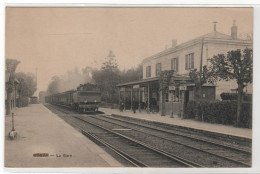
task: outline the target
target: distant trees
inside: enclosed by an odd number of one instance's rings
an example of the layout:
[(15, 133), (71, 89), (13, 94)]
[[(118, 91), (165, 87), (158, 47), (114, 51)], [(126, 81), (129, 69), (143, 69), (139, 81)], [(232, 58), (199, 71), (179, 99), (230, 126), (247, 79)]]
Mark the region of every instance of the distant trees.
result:
[(19, 97), (17, 101), (18, 107), (23, 107), (28, 105), (29, 103), (29, 97), (32, 97), (35, 92), (37, 89), (37, 84), (35, 75), (31, 73), (26, 73), (20, 72), (15, 74), (16, 77), (19, 82), (19, 84), (17, 88), (18, 95)]
[(95, 84), (99, 85), (102, 91), (102, 99), (106, 101), (106, 102), (110, 102), (114, 103), (117, 99), (117, 91), (116, 86), (120, 81), (120, 72), (115, 57), (111, 51), (110, 51), (109, 55), (104, 61), (100, 70), (93, 71), (92, 79), (97, 83)]
[(141, 80), (143, 75), (143, 68), (142, 64), (139, 64), (136, 68), (132, 68), (126, 71), (125, 70), (120, 73), (120, 77), (121, 75), (120, 80), (121, 78), (120, 82), (122, 83), (125, 82), (134, 81)]
[(111, 51), (110, 51), (109, 55), (105, 60), (102, 65), (101, 69), (93, 71), (93, 73), (92, 77), (95, 83), (99, 85), (103, 92), (102, 97), (102, 98), (105, 102), (114, 103), (118, 103), (118, 90), (116, 86), (117, 84), (125, 82), (140, 80), (142, 79), (142, 65), (140, 65), (136, 68), (132, 68), (126, 71), (120, 71), (117, 63), (115, 57)]
[[(6, 59), (6, 74), (9, 74), (9, 78), (7, 84), (6, 82), (7, 96), (7, 114), (11, 113), (10, 112), (11, 94), (16, 88), (17, 94), (15, 93), (17, 96), (13, 96), (16, 101), (16, 97), (19, 96), (18, 100), (17, 101), (18, 106), (27, 106), (29, 101), (28, 97), (34, 96), (33, 95), (37, 89), (37, 85), (35, 76), (31, 73), (22, 73), (24, 72), (15, 73), (16, 68), (20, 62), (14, 59)], [(17, 84), (15, 87), (15, 82), (17, 79)]]
[(247, 48), (241, 52), (241, 50), (237, 50), (229, 51), (226, 57), (224, 54), (220, 54), (216, 56), (214, 56), (211, 60), (210, 74), (217, 80), (234, 80), (236, 81), (238, 86), (237, 91), (238, 91), (237, 106), (237, 118), (236, 125), (240, 126), (241, 116), (242, 104), (243, 90), (245, 86), (247, 86), (248, 83), (252, 83), (253, 63), (253, 50), (248, 48)]
[(24, 97), (24, 96), (28, 97), (32, 97), (35, 92), (37, 89), (37, 85), (35, 77), (32, 73), (26, 73), (28, 74), (21, 72), (17, 73), (16, 72), (16, 77), (19, 82), (18, 89), (18, 93), (20, 97)]
[(74, 89), (81, 84), (86, 83), (93, 83), (97, 84), (100, 88), (102, 92), (102, 101), (110, 103), (118, 103), (118, 90), (116, 85), (120, 83), (131, 81), (142, 80), (142, 72), (143, 72), (141, 63), (137, 68), (132, 68), (128, 70), (120, 71), (115, 56), (111, 50), (108, 55), (105, 59), (100, 69), (92, 69), (92, 67), (87, 66), (80, 71), (76, 68), (72, 71), (66, 72), (68, 73), (61, 76), (54, 76), (48, 86), (47, 91), (47, 95), (49, 95)]

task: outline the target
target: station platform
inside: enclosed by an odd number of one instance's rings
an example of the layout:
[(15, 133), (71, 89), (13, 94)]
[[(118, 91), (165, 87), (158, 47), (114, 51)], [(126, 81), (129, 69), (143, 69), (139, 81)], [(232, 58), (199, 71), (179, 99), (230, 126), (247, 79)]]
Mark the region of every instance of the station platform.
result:
[(164, 116), (160, 116), (160, 114), (158, 113), (148, 113), (144, 110), (141, 111), (141, 114), (137, 109), (136, 113), (133, 113), (133, 111), (127, 110), (120, 112), (119, 109), (99, 108), (99, 110), (107, 114), (112, 115), (112, 114), (140, 119), (142, 119), (150, 121), (159, 122), (169, 124), (186, 127), (200, 130), (223, 134), (245, 138), (252, 139), (252, 129), (242, 128), (238, 128), (231, 125), (227, 125), (215, 124), (198, 121), (194, 119), (183, 119), (177, 116), (174, 116), (174, 118), (172, 118), (168, 115)]
[[(18, 108), (13, 111), (15, 115), (14, 116), (15, 129), (18, 134), (16, 139), (12, 140), (9, 139), (8, 134), (12, 128), (12, 117), (7, 115), (5, 118), (5, 168), (64, 168), (75, 167), (79, 168), (88, 167), (123, 167), (122, 164), (117, 161), (105, 151), (59, 117), (53, 113), (41, 104), (33, 104), (23, 108)], [(47, 153), (49, 157), (39, 157), (39, 154), (45, 154)]]

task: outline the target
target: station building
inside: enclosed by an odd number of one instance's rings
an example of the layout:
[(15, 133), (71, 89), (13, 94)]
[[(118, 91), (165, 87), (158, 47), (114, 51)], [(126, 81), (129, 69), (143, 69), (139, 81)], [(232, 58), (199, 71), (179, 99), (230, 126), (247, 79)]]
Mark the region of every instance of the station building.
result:
[[(120, 102), (129, 103), (132, 108), (133, 104), (133, 99), (138, 101), (140, 109), (143, 104), (149, 107), (152, 103), (153, 110), (160, 111), (162, 106), (162, 95), (159, 89), (159, 77), (161, 71), (170, 70), (174, 70), (174, 74), (171, 80), (171, 84), (169, 86), (169, 92), (165, 98), (165, 108), (166, 114), (172, 113), (183, 117), (183, 111), (187, 102), (194, 100), (194, 91), (195, 85), (190, 78), (189, 75), (190, 70), (195, 69), (200, 69), (200, 62), (202, 62), (202, 66), (209, 66), (209, 61), (214, 55), (223, 54), (227, 54), (228, 51), (240, 49), (242, 50), (246, 48), (252, 48), (253, 44), (252, 40), (243, 40), (238, 38), (237, 35), (238, 28), (235, 20), (231, 27), (231, 31), (230, 35), (218, 32), (216, 29), (216, 23), (214, 23), (214, 28), (212, 32), (178, 45), (176, 40), (172, 40), (172, 47), (144, 59), (142, 63), (143, 67), (143, 80), (119, 84), (117, 86), (120, 91)], [(236, 81), (219, 81), (216, 85), (204, 84), (202, 88), (201, 96), (202, 100), (211, 101), (216, 99), (220, 99), (220, 94), (223, 92), (228, 92), (235, 91), (237, 87)], [(252, 86), (251, 84), (246, 87), (246, 93), (252, 93)]]

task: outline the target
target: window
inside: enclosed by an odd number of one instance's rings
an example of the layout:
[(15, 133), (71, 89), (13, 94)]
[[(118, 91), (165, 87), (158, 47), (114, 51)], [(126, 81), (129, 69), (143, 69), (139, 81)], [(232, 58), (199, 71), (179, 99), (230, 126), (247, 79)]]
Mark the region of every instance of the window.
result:
[(157, 63), (156, 66), (156, 73), (155, 71), (156, 76), (159, 76), (161, 71), (161, 63)]
[(146, 69), (146, 77), (151, 77), (151, 66), (147, 66)]
[(194, 53), (192, 53), (185, 56), (185, 70), (195, 69), (194, 68)]
[(179, 60), (179, 58), (172, 58), (171, 61), (171, 70), (175, 70), (173, 71), (178, 72)]

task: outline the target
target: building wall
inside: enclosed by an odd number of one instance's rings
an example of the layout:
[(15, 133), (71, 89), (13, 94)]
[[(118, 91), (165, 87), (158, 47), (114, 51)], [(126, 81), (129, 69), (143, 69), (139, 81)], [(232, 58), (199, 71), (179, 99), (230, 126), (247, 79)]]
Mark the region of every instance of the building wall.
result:
[[(199, 42), (195, 42), (183, 47), (183, 48), (179, 49), (172, 53), (167, 54), (157, 58), (155, 58), (149, 61), (145, 61), (143, 64), (143, 79), (147, 79), (146, 74), (146, 67), (151, 65), (151, 78), (156, 77), (155, 73), (156, 69), (156, 64), (161, 62), (161, 71), (167, 70), (171, 70), (171, 59), (178, 57), (179, 61), (178, 70), (179, 68), (178, 74), (188, 74), (190, 70), (185, 70), (185, 55), (192, 53), (194, 53), (194, 68), (199, 69), (200, 65), (201, 53), (202, 43), (200, 40)], [(227, 54), (228, 51), (240, 49), (242, 50), (246, 48), (252, 48), (252, 42), (248, 41), (236, 40), (229, 40), (209, 39), (205, 39), (203, 46), (203, 58), (202, 65), (208, 65), (210, 64), (208, 60), (209, 58), (213, 58), (213, 56), (220, 54)], [(223, 92), (230, 92), (231, 89), (236, 89), (237, 87), (236, 81), (232, 80), (233, 81), (221, 81), (217, 82), (216, 95), (216, 99), (220, 99), (219, 95)], [(249, 84), (247, 88), (247, 93), (252, 93), (252, 84)]]
[[(204, 55), (206, 59), (203, 60), (207, 60), (209, 58), (213, 58), (213, 56), (220, 54), (224, 54), (226, 55), (228, 51), (240, 49), (242, 50), (246, 48), (252, 48), (252, 44), (248, 43), (248, 41), (244, 42), (242, 41), (239, 43), (224, 43), (226, 44), (220, 43), (214, 43), (210, 42), (205, 44), (205, 53)], [(217, 82), (216, 95), (216, 99), (220, 99), (220, 94), (223, 92), (230, 92), (231, 89), (235, 89), (237, 88), (237, 84), (235, 80), (225, 81), (222, 80), (222, 81)], [(252, 84), (249, 84), (247, 88), (247, 93), (251, 93), (252, 95)], [(204, 65), (206, 65), (208, 63), (204, 61)], [(208, 57), (206, 56), (208, 55)]]
[(156, 59), (149, 61), (143, 63), (143, 79), (146, 79), (146, 68), (147, 66), (151, 66), (151, 78), (154, 77), (155, 77), (156, 66), (157, 63), (161, 63), (161, 69), (162, 71), (167, 70), (171, 70), (171, 59), (174, 58), (179, 58), (179, 69), (178, 74), (182, 74), (189, 73), (189, 71), (187, 70), (185, 70), (185, 55), (192, 53), (194, 53), (194, 67), (197, 68), (199, 67), (199, 63), (201, 52), (201, 44), (197, 43), (198, 44), (193, 44), (193, 45), (183, 49), (179, 50), (167, 55), (165, 55)]

